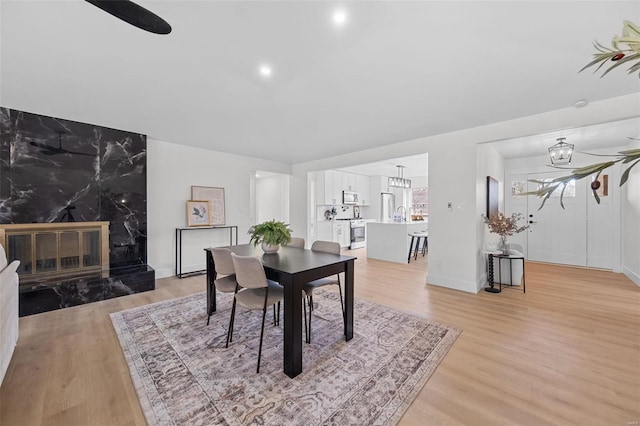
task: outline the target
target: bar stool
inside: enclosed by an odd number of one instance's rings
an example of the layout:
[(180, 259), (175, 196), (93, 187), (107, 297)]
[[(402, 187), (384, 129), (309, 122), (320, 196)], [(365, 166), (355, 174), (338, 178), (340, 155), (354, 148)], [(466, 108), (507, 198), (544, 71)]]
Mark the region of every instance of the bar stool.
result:
[[(421, 231), (419, 232), (412, 232), (407, 235), (411, 237), (410, 247), (409, 245), (408, 264), (410, 262), (412, 251), (414, 252), (414, 260), (417, 260), (418, 251), (422, 251), (423, 256), (425, 255), (428, 249), (428, 231)], [(424, 238), (424, 242), (421, 250), (420, 249), (420, 243), (422, 238)], [(414, 240), (416, 240), (415, 245), (415, 251), (413, 248)]]

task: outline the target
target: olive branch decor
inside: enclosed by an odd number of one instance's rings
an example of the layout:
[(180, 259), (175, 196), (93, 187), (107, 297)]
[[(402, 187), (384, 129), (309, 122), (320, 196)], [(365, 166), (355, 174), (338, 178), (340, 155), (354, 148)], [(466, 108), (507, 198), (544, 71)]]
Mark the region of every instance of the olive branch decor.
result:
[[(614, 157), (615, 159), (578, 168), (573, 168), (571, 174), (556, 178), (548, 182), (540, 180), (530, 180), (541, 185), (538, 190), (523, 193), (522, 195), (535, 195), (543, 199), (538, 210), (542, 209), (545, 203), (556, 190), (561, 188), (560, 199), (561, 206), (564, 210), (563, 197), (566, 186), (570, 181), (582, 179), (595, 174), (595, 178), (591, 185), (591, 189), (596, 202), (600, 204), (600, 198), (597, 192), (601, 185), (598, 179), (602, 171), (618, 163), (630, 164), (621, 175), (619, 186), (624, 185), (628, 180), (631, 169), (640, 162), (640, 148), (631, 150), (621, 151), (614, 155), (586, 154), (607, 157)], [(603, 72), (602, 77), (622, 64), (636, 61), (628, 70), (629, 75), (637, 72), (640, 78), (640, 27), (629, 21), (625, 20), (621, 37), (613, 37), (611, 44), (612, 48), (607, 47), (596, 41), (593, 43), (598, 53), (593, 53), (594, 59), (582, 68), (579, 72), (599, 63), (600, 65), (595, 69), (594, 73), (599, 71), (608, 61), (615, 62)], [(621, 44), (627, 44), (625, 49)], [(553, 167), (557, 168), (567, 169), (560, 167)]]
[(631, 150), (621, 151), (617, 154), (610, 155), (590, 154), (589, 155), (608, 157), (614, 157), (615, 159), (586, 166), (572, 169), (571, 174), (556, 178), (548, 182), (540, 180), (530, 180), (543, 186), (539, 190), (524, 193), (521, 195), (536, 195), (543, 200), (538, 210), (542, 209), (545, 203), (553, 193), (559, 188), (561, 188), (560, 201), (561, 206), (564, 210), (563, 197), (566, 186), (570, 181), (582, 179), (595, 174), (595, 179), (591, 184), (591, 189), (595, 199), (598, 204), (600, 203), (600, 198), (597, 193), (600, 186), (598, 179), (602, 171), (618, 163), (627, 164), (631, 163), (624, 171), (621, 176), (619, 186), (624, 185), (628, 180), (631, 169), (640, 162), (640, 149), (633, 149)]
[[(594, 73), (599, 71), (608, 61), (615, 62), (603, 72), (602, 77), (619, 66), (626, 63), (633, 63), (628, 70), (629, 75), (637, 72), (640, 78), (640, 27), (629, 21), (625, 20), (621, 37), (614, 37), (611, 42), (612, 48), (609, 48), (596, 41), (592, 42), (598, 53), (593, 53), (594, 59), (580, 70), (580, 72), (599, 63), (600, 64), (594, 71)], [(620, 44), (626, 44), (626, 49)]]

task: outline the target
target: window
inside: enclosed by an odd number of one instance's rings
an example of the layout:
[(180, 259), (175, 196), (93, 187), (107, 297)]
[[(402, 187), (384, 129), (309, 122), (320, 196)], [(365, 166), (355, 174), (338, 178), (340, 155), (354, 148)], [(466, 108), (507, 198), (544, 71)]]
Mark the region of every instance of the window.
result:
[[(563, 197), (568, 198), (575, 197), (575, 180), (571, 180), (566, 184), (566, 188), (564, 189), (564, 193)], [(550, 197), (555, 198), (559, 198), (563, 190), (563, 186), (559, 185), (553, 192)], [(554, 179), (543, 179), (544, 182), (552, 182)], [(537, 187), (538, 190), (542, 188), (544, 184), (538, 184)]]
[(428, 187), (422, 187), (420, 188), (412, 188), (410, 191), (410, 214), (413, 216), (428, 216)]

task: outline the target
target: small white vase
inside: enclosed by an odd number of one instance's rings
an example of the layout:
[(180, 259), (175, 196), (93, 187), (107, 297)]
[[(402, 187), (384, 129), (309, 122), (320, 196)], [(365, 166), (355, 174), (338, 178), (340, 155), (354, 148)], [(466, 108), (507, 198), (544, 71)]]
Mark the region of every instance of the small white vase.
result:
[(498, 249), (499, 250), (505, 255), (509, 255), (509, 244), (506, 236), (504, 236), (500, 238), (500, 241)]
[(279, 244), (273, 245), (267, 243), (263, 241), (261, 244), (262, 251), (266, 254), (277, 253), (280, 247), (280, 245)]

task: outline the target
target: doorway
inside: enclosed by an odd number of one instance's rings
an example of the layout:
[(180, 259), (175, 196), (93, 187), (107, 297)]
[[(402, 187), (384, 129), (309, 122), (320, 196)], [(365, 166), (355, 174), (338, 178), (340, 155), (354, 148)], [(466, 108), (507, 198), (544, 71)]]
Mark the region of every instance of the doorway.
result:
[(619, 192), (613, 183), (617, 174), (615, 168), (610, 174), (600, 176), (601, 184), (599, 190), (600, 204), (597, 203), (592, 193), (590, 179), (574, 180), (567, 185), (562, 199), (564, 207), (560, 204), (560, 191), (554, 192), (541, 209), (542, 199), (534, 196), (522, 196), (521, 193), (538, 189), (538, 184), (530, 180), (549, 181), (556, 177), (566, 175), (566, 171), (556, 172), (517, 174), (510, 175), (506, 189), (512, 193), (506, 195), (509, 213), (521, 213), (530, 227), (526, 232), (511, 237), (512, 242), (521, 243), (525, 248), (527, 260), (587, 267), (618, 270), (620, 265), (615, 260), (619, 255), (619, 225), (620, 221), (615, 219), (620, 209), (616, 208)]
[(289, 224), (290, 218), (290, 175), (263, 171), (256, 171), (252, 180), (253, 195), (252, 199), (253, 211), (251, 215), (255, 224), (271, 220), (278, 220)]

